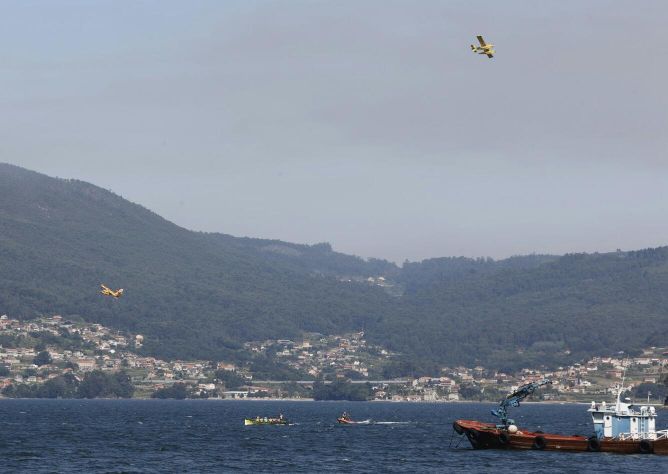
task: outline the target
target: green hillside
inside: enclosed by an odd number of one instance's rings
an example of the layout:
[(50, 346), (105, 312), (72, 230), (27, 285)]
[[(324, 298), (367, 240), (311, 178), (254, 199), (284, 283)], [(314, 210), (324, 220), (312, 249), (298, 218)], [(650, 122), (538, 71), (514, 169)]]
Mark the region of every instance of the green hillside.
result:
[(609, 354), (619, 351), (636, 352), (651, 345), (665, 345), (668, 341), (668, 247), (631, 252), (619, 252), (604, 254), (572, 254), (561, 257), (541, 256), (517, 257), (499, 262), (464, 259), (439, 259), (409, 266), (406, 271), (410, 273), (402, 303), (402, 313), (385, 322), (384, 333), (388, 336), (392, 346), (400, 351), (410, 349), (417, 358), (514, 368), (556, 364), (579, 360), (586, 355)]
[[(364, 327), (368, 318), (378, 318), (385, 310), (389, 299), (381, 289), (339, 282), (331, 276), (335, 272), (367, 274), (365, 260), (332, 252), (328, 245), (305, 246), (255, 239), (239, 239), (223, 235), (192, 232), (176, 226), (153, 213), (114, 194), (84, 182), (52, 178), (2, 163), (0, 172), (0, 312), (26, 318), (41, 314), (79, 315), (85, 319), (146, 334), (146, 352), (165, 357), (233, 358), (242, 341), (275, 337), (295, 337), (303, 330), (330, 333)], [(100, 282), (127, 289), (121, 300), (104, 299), (97, 293)], [(387, 262), (372, 262), (369, 267), (384, 266)]]
[[(561, 364), (588, 355), (637, 350), (648, 345), (665, 345), (668, 338), (668, 248), (606, 254), (530, 255), (496, 261), (489, 259), (441, 258), (406, 264), (401, 268), (382, 260), (369, 260), (334, 252), (328, 244), (307, 245), (188, 231), (108, 191), (80, 181), (56, 179), (7, 164), (0, 164), (0, 313), (25, 318), (43, 314), (73, 316), (146, 335), (145, 352), (167, 358), (233, 359), (246, 357), (239, 349), (244, 341), (271, 338), (294, 338), (304, 331), (329, 334), (364, 329), (369, 340), (406, 354), (397, 371), (409, 372), (412, 367), (430, 368), (460, 363), (512, 367)], [(401, 297), (392, 296), (378, 286), (341, 281), (381, 275), (405, 290)], [(126, 288), (123, 298), (115, 300), (99, 296), (98, 284)]]

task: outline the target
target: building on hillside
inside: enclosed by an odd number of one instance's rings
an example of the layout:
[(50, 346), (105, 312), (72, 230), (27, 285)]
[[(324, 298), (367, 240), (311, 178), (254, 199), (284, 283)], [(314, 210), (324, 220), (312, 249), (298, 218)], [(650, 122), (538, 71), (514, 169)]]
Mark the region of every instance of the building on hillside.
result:
[(94, 358), (75, 358), (72, 362), (76, 363), (80, 370), (85, 371), (90, 371), (95, 370), (97, 366), (96, 361)]

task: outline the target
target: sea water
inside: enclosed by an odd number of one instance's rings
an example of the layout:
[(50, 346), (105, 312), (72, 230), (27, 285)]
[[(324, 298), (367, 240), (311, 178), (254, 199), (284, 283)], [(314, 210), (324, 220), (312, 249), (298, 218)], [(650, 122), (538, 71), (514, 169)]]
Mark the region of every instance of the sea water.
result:
[[(122, 473), (217, 472), (462, 472), (471, 473), (502, 472), (523, 473), (586, 472), (611, 473), (628, 472), (641, 473), (668, 472), (668, 456), (526, 451), (472, 450), (466, 439), (453, 433), (452, 422), (457, 419), (494, 420), (489, 412), (494, 404), (444, 403), (238, 401), (203, 400), (181, 401), (147, 400), (4, 400), (0, 401), (0, 470), (4, 472)], [(586, 405), (527, 404), (511, 412), (518, 425), (534, 430), (567, 434), (591, 435), (592, 427)], [(244, 417), (277, 416), (280, 412), (292, 422), (290, 426), (243, 426)], [(373, 421), (363, 425), (338, 425), (335, 418), (346, 410), (356, 419)], [(660, 411), (656, 427), (668, 426), (666, 413)]]

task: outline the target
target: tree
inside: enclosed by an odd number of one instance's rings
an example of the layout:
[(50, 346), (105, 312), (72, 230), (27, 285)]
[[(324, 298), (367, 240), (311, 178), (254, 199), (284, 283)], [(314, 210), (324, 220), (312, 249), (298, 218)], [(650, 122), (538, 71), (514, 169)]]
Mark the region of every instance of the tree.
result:
[(645, 382), (640, 384), (633, 389), (633, 394), (636, 400), (646, 400), (649, 395), (656, 399), (662, 399), (668, 395), (668, 387), (663, 384), (658, 384)]
[(477, 400), (482, 401), (483, 397), (482, 392), (479, 386), (472, 384), (462, 384), (459, 389), (459, 393), (462, 398), (468, 400)]
[(215, 372), (216, 378), (224, 383), (227, 390), (235, 390), (240, 387), (246, 384), (246, 380), (242, 377), (238, 375), (235, 372), (222, 369)]
[(40, 352), (33, 358), (33, 363), (38, 366), (48, 365), (52, 362), (52, 358), (49, 352), (45, 350), (44, 350)]
[(135, 387), (131, 380), (130, 376), (125, 371), (121, 371), (114, 374), (113, 376), (115, 384), (114, 389), (117, 396), (121, 398), (132, 398), (135, 390)]
[(338, 379), (328, 385), (320, 380), (316, 381), (313, 386), (313, 398), (316, 400), (337, 400), (364, 401), (368, 399), (372, 392), (371, 388), (369, 384), (354, 384), (349, 380)]
[(134, 392), (134, 387), (127, 373), (123, 371), (113, 374), (108, 374), (100, 370), (96, 370), (86, 374), (79, 387), (77, 396), (80, 398), (130, 398)]
[(183, 399), (187, 398), (187, 389), (185, 383), (174, 383), (171, 387), (167, 387), (156, 390), (151, 396), (151, 398), (164, 399)]
[(79, 387), (78, 394), (79, 398), (86, 398), (93, 399), (102, 396), (102, 397), (110, 395), (110, 391), (108, 385), (108, 380), (105, 374), (100, 369), (86, 374)]
[(73, 374), (69, 373), (49, 380), (37, 387), (34, 397), (39, 398), (75, 398), (77, 394), (78, 382), (76, 378)]
[(22, 384), (11, 384), (2, 390), (3, 395), (10, 398), (34, 398), (35, 394), (34, 385)]

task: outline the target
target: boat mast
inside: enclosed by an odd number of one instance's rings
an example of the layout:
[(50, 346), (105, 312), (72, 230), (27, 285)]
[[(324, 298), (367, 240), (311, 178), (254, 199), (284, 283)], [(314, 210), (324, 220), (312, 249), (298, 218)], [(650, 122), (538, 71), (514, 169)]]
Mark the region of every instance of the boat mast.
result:
[(623, 365), (623, 372), (622, 381), (618, 388), (617, 394), (616, 405), (616, 410), (618, 413), (621, 409), (621, 395), (625, 382), (625, 376), (627, 365), (627, 359), (624, 359), (622, 363)]

